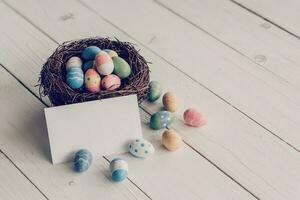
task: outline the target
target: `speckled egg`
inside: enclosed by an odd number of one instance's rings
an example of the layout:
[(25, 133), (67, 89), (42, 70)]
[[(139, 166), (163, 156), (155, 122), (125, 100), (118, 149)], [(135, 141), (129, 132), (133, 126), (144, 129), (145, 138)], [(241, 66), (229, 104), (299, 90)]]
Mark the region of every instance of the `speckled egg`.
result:
[(99, 47), (95, 46), (89, 46), (85, 48), (82, 54), (82, 58), (86, 60), (94, 60), (96, 56), (101, 50)]
[(90, 152), (86, 149), (82, 149), (77, 152), (76, 153), (74, 159), (74, 170), (77, 172), (83, 172), (85, 171), (91, 166), (92, 162), (92, 156), (91, 152)]
[(85, 74), (85, 87), (87, 90), (88, 91), (92, 93), (95, 93), (100, 91), (100, 83), (101, 79), (99, 74), (93, 69), (89, 69)]
[(101, 83), (101, 87), (106, 90), (114, 90), (119, 88), (121, 84), (121, 81), (119, 77), (113, 74), (111, 74), (106, 76), (102, 79)]
[(206, 120), (202, 114), (195, 109), (191, 108), (185, 111), (183, 115), (185, 124), (186, 124), (193, 127), (200, 127), (206, 124)]
[(165, 148), (170, 151), (174, 151), (178, 149), (182, 146), (182, 140), (180, 135), (174, 130), (170, 129), (165, 131), (164, 132), (162, 136), (162, 143)]
[(173, 118), (172, 114), (168, 111), (159, 111), (157, 112), (151, 116), (150, 121), (150, 128), (155, 129), (153, 130), (158, 130), (164, 128), (165, 128), (172, 123), (173, 119)]
[(68, 71), (72, 69), (73, 68), (81, 68), (82, 66), (82, 61), (79, 57), (75, 56), (74, 56), (70, 58), (69, 58), (66, 64), (66, 71)]
[(122, 79), (124, 79), (128, 77), (131, 73), (131, 67), (129, 65), (123, 58), (119, 57), (114, 57), (112, 58), (114, 65), (114, 73)]
[(168, 92), (164, 94), (163, 97), (162, 101), (165, 109), (171, 112), (175, 112), (178, 108), (179, 103), (177, 98), (175, 94), (172, 92)]
[(148, 157), (154, 154), (155, 149), (151, 143), (144, 139), (137, 139), (133, 141), (128, 145), (129, 151), (131, 154), (137, 157), (144, 158)]
[(114, 65), (112, 60), (110, 56), (104, 51), (100, 51), (96, 56), (95, 61), (95, 65), (98, 72), (102, 75), (107, 75), (111, 74), (114, 70)]
[(104, 49), (104, 50), (111, 58), (116, 57), (118, 57), (118, 53), (117, 55), (116, 51), (109, 49)]
[(148, 98), (149, 101), (152, 102), (153, 102), (160, 98), (160, 97), (162, 93), (162, 88), (160, 83), (156, 81), (151, 81), (149, 85)]
[(88, 60), (90, 61), (86, 61), (83, 65), (82, 69), (85, 73), (88, 69), (92, 69), (94, 66), (94, 60)]
[(81, 88), (84, 83), (84, 76), (83, 72), (81, 68), (72, 68), (67, 72), (66, 77), (66, 81), (69, 86), (73, 89), (77, 89)]
[(122, 159), (118, 158), (114, 158), (110, 163), (110, 167), (111, 177), (114, 182), (120, 182), (127, 178), (128, 172), (128, 165), (126, 161)]

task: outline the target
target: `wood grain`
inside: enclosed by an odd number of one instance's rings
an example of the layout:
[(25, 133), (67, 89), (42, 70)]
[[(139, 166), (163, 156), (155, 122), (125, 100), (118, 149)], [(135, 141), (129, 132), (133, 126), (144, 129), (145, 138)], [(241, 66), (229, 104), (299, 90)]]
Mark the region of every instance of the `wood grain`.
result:
[[(202, 110), (209, 120), (208, 126), (203, 129), (194, 129), (184, 127), (181, 120), (176, 121), (173, 126), (179, 130), (188, 144), (224, 172), (235, 179), (241, 184), (260, 198), (288, 199), (293, 199), (297, 198), (298, 189), (297, 183), (299, 176), (299, 158), (298, 153), (281, 141), (277, 139), (262, 128), (213, 94), (208, 90), (196, 84), (193, 80), (176, 70), (161, 57), (156, 55), (144, 46), (141, 52), (146, 58), (154, 63), (151, 67), (153, 80), (162, 81), (165, 91), (174, 89), (183, 102), (181, 109), (176, 116), (180, 119), (185, 107), (196, 107)], [(16, 1), (10, 1), (11, 4), (44, 32), (46, 32), (51, 38), (60, 42), (71, 39), (84, 37), (92, 35), (111, 36), (116, 36), (121, 39), (137, 43), (139, 41), (134, 40), (93, 13), (74, 2), (68, 1), (69, 7), (56, 7), (49, 2), (33, 1), (24, 1), (24, 4)], [(153, 188), (142, 181), (140, 176), (134, 176), (135, 180), (144, 185), (143, 189), (148, 187), (152, 190), (146, 192), (156, 197), (159, 187)], [(142, 106), (152, 113), (161, 108), (161, 103), (149, 104), (145, 103)], [(22, 80), (26, 81), (20, 72), (12, 67), (11, 69)], [(73, 17), (66, 20), (61, 20), (61, 16), (70, 16), (71, 12)], [(88, 22), (96, 19), (98, 27)], [(37, 76), (33, 73), (28, 79)], [(244, 64), (252, 66), (251, 61)], [(209, 64), (213, 65), (215, 61), (213, 60)], [(32, 65), (30, 66), (39, 68), (39, 66)], [(225, 63), (226, 67), (231, 65)], [(33, 15), (32, 10), (36, 10)], [(166, 74), (171, 78), (166, 78)], [(182, 188), (176, 188), (180, 191)], [(58, 27), (55, 29), (50, 27)], [(177, 174), (181, 173), (177, 170)]]

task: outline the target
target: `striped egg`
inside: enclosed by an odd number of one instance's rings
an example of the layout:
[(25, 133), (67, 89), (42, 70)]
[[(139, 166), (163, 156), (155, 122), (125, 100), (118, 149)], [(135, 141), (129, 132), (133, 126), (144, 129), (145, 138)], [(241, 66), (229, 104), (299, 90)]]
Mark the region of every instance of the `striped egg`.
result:
[(95, 71), (97, 70), (92, 69), (88, 69), (85, 74), (85, 87), (88, 91), (92, 93), (99, 92), (100, 90), (100, 83), (101, 79), (99, 74)]
[(66, 77), (66, 81), (69, 86), (73, 89), (77, 89), (81, 88), (84, 82), (84, 76), (83, 72), (81, 68), (72, 68), (67, 72)]
[(94, 67), (94, 60), (90, 60), (84, 63), (82, 68), (85, 73), (88, 69), (90, 69)]
[(179, 102), (178, 104), (178, 100), (175, 94), (171, 92), (168, 92), (164, 94), (163, 97), (162, 101), (165, 109), (171, 112), (175, 112), (178, 108)]
[(66, 64), (66, 71), (69, 71), (73, 68), (81, 68), (82, 66), (82, 61), (79, 57), (75, 56), (74, 56), (70, 58), (69, 58)]
[(109, 49), (104, 49), (104, 50), (111, 58), (114, 57), (118, 57), (118, 53), (117, 55), (116, 51)]
[(85, 48), (82, 54), (82, 58), (86, 60), (94, 60), (96, 56), (101, 50), (99, 47), (95, 46), (89, 46)]
[(114, 158), (110, 163), (110, 169), (112, 180), (115, 182), (120, 182), (127, 178), (128, 172), (128, 165), (126, 161), (119, 158)]
[(92, 163), (92, 153), (85, 149), (82, 149), (77, 152), (76, 153), (74, 159), (74, 166), (73, 166), (75, 171), (78, 172), (82, 172), (86, 171), (91, 165)]
[(134, 140), (128, 145), (129, 151), (132, 155), (136, 157), (145, 158), (149, 157), (154, 154), (155, 149), (154, 148), (152, 144), (148, 141), (144, 139), (138, 139)]
[(173, 121), (173, 117), (171, 113), (168, 111), (159, 111), (157, 112), (151, 116), (150, 121), (150, 128), (155, 129), (153, 130), (158, 130), (163, 128), (167, 128), (172, 122)]
[(95, 61), (96, 68), (98, 72), (102, 75), (108, 75), (112, 73), (114, 69), (114, 65), (112, 60), (110, 56), (104, 51), (100, 51), (96, 56)]
[(113, 74), (111, 74), (106, 76), (102, 79), (101, 84), (102, 88), (106, 90), (114, 90), (120, 87), (121, 83), (121, 81), (119, 77)]

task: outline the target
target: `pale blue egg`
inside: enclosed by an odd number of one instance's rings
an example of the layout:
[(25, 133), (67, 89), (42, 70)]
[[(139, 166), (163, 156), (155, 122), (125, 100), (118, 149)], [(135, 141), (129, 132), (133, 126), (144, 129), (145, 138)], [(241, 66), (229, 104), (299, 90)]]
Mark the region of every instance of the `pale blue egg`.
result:
[(82, 58), (84, 58), (86, 60), (91, 60), (95, 59), (95, 56), (102, 50), (99, 47), (95, 46), (90, 46), (86, 48), (85, 48), (82, 54)]
[(86, 149), (82, 149), (77, 152), (76, 153), (74, 159), (74, 170), (77, 172), (83, 172), (87, 170), (90, 166), (92, 163), (92, 156), (91, 152), (90, 152)]
[(73, 89), (77, 89), (81, 88), (84, 83), (84, 76), (83, 72), (81, 68), (71, 68), (67, 73), (66, 77), (66, 81), (69, 86)]
[(114, 158), (110, 163), (110, 168), (112, 180), (115, 182), (120, 182), (127, 178), (128, 172), (128, 165), (126, 161), (119, 158)]

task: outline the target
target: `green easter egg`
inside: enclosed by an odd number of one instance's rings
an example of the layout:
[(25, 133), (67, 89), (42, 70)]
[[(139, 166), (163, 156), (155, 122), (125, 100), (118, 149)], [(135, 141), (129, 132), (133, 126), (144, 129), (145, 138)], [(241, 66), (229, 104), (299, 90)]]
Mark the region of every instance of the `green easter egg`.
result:
[(148, 98), (149, 101), (152, 102), (157, 101), (155, 100), (159, 99), (162, 94), (162, 88), (160, 83), (156, 81), (151, 81), (149, 85)]
[(122, 79), (127, 78), (131, 73), (131, 68), (127, 62), (123, 59), (120, 57), (113, 57), (112, 60), (113, 60), (114, 68), (114, 73)]
[(159, 111), (152, 115), (150, 119), (150, 128), (155, 129), (153, 130), (158, 130), (164, 128), (165, 128), (171, 124), (173, 120), (173, 118), (172, 114), (168, 111)]

